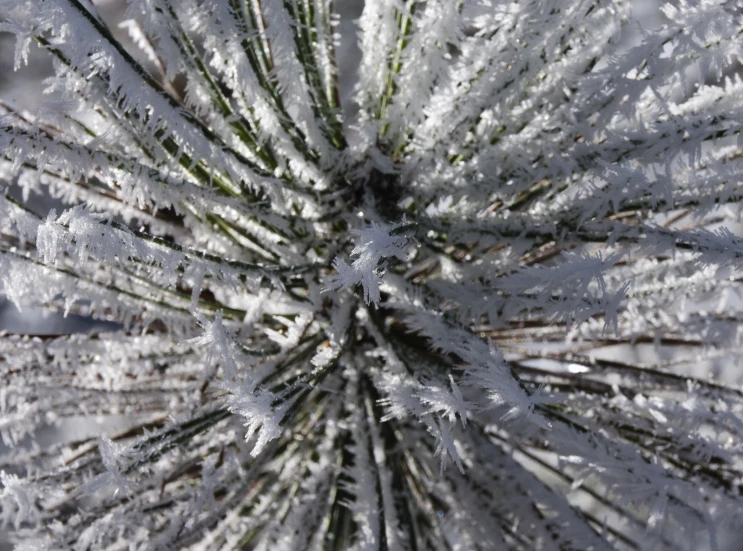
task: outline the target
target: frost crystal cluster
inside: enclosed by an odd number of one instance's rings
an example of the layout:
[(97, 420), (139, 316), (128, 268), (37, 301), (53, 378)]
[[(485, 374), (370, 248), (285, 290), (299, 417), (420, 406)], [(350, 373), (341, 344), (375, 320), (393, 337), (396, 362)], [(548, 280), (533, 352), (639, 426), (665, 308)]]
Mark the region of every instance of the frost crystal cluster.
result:
[[(17, 35), (16, 65), (24, 65), (31, 48), (43, 48), (54, 61), (57, 75), (44, 82), (51, 99), (31, 114), (0, 102), (0, 278), (5, 294), (20, 310), (33, 305), (114, 322), (114, 330), (58, 336), (0, 334), (0, 523), (20, 549), (495, 550), (720, 549), (743, 522), (743, 395), (741, 387), (743, 240), (735, 234), (743, 188), (742, 1), (682, 0), (662, 9), (666, 22), (631, 46), (619, 39), (632, 22), (625, 0), (368, 0), (357, 22), (360, 57), (357, 76), (338, 74), (339, 21), (333, 0), (130, 0), (123, 26), (133, 40), (122, 45), (90, 0), (0, 0), (0, 30)], [(34, 438), (44, 426), (96, 418), (105, 423), (47, 446)], [(38, 196), (55, 197), (55, 210), (40, 212)], [(127, 422), (125, 429), (105, 430), (112, 415)], [(347, 101), (340, 82), (353, 83)]]

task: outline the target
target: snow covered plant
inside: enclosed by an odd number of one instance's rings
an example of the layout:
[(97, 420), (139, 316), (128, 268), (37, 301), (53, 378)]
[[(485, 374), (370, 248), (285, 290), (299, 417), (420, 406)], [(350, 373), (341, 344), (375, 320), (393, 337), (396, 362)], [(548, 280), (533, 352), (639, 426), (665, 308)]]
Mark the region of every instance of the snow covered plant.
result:
[[(33, 47), (52, 57), (57, 74), (45, 82), (51, 100), (29, 114), (4, 101), (0, 108), (0, 276), (6, 297), (20, 309), (33, 305), (113, 322), (114, 330), (56, 336), (0, 334), (0, 509), (4, 531), (23, 549), (501, 550), (721, 549), (743, 522), (743, 394), (741, 387), (743, 240), (734, 234), (743, 192), (743, 80), (743, 1), (681, 0), (662, 9), (666, 21), (632, 46), (619, 38), (632, 21), (625, 0), (368, 0), (358, 21), (359, 75), (338, 74), (339, 20), (332, 0), (130, 0), (124, 26), (132, 40), (124, 45), (90, 0), (0, 0), (1, 29), (17, 35), (16, 65), (23, 65)], [(82, 427), (45, 446), (34, 435), (61, 422)], [(56, 197), (56, 209), (41, 213), (38, 196)]]

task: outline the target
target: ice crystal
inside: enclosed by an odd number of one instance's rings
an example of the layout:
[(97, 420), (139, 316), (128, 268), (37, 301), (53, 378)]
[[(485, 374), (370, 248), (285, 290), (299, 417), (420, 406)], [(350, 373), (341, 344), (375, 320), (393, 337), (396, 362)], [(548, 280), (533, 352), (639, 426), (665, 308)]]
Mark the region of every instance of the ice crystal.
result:
[[(742, 1), (680, 1), (663, 8), (665, 22), (629, 45), (620, 38), (633, 19), (621, 0), (367, 0), (356, 24), (360, 53), (357, 76), (338, 68), (340, 3), (329, 0), (130, 0), (123, 22), (105, 21), (91, 0), (0, 0), (0, 30), (17, 35), (16, 68), (28, 62), (32, 47), (51, 56), (57, 73), (44, 83), (51, 100), (31, 114), (0, 101), (0, 278), (5, 296), (19, 308), (36, 306), (113, 322), (115, 330), (63, 335), (0, 334), (0, 433), (7, 447), (0, 456), (0, 518), (19, 549), (657, 549), (718, 549), (743, 518), (743, 395), (736, 372), (741, 350), (743, 240), (737, 236), (743, 169)], [(37, 436), (50, 425), (116, 418), (126, 427), (99, 435), (87, 429), (49, 445)], [(55, 210), (40, 211), (38, 196), (55, 198)], [(117, 28), (130, 36), (128, 46), (114, 38)]]

